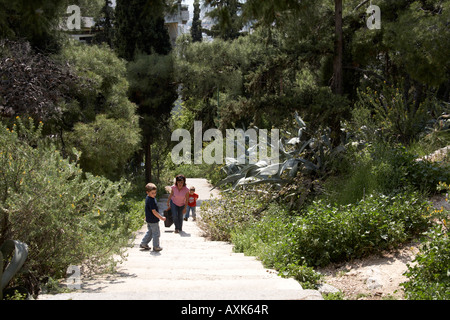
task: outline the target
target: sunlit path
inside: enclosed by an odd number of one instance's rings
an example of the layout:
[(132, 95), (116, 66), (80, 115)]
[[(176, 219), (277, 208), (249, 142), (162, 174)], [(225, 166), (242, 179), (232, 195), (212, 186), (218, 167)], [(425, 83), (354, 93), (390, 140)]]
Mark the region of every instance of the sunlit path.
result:
[[(88, 280), (82, 279), (82, 289), (71, 293), (53, 295), (42, 295), (38, 298), (42, 300), (59, 299), (148, 299), (181, 300), (185, 299), (198, 300), (249, 300), (322, 299), (320, 292), (313, 290), (303, 290), (299, 283), (292, 279), (286, 279), (279, 277), (275, 271), (266, 269), (262, 266), (261, 262), (252, 257), (247, 257), (240, 253), (234, 253), (231, 244), (225, 242), (207, 241), (196, 223), (191, 220), (183, 222), (183, 231), (178, 234), (174, 233), (174, 225), (166, 229), (161, 221), (161, 236), (160, 240), (163, 251), (159, 252), (147, 251), (141, 251), (138, 244), (146, 231), (145, 225), (137, 234), (134, 243), (134, 247), (127, 250), (128, 256), (126, 261), (118, 267), (117, 273)], [(218, 196), (218, 191), (210, 191), (210, 186), (205, 179), (187, 179), (188, 185), (194, 185), (199, 196), (199, 202)], [(159, 199), (159, 204), (161, 212), (165, 207), (167, 198)], [(197, 215), (202, 215), (199, 209)]]

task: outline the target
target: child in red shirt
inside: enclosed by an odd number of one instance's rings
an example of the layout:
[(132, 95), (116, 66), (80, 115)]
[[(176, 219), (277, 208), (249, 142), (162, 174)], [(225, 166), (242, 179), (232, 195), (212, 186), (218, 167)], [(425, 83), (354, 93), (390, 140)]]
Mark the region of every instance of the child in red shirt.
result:
[(191, 186), (193, 187), (190, 187), (188, 199), (188, 203), (184, 220), (187, 221), (191, 211), (192, 213), (193, 221), (197, 220), (196, 219), (196, 200), (197, 200), (199, 196), (195, 192), (195, 187)]

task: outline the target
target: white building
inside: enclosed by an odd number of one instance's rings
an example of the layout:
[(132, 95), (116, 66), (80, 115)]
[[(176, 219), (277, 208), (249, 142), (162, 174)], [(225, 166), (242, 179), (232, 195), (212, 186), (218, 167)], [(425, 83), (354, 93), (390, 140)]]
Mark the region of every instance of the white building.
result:
[[(70, 34), (71, 37), (82, 42), (90, 43), (95, 34), (94, 28), (95, 22), (92, 17), (79, 17), (80, 20), (77, 26), (77, 23), (75, 13), (73, 16), (69, 17), (68, 23), (62, 23), (61, 28)], [(165, 17), (165, 25), (167, 26), (172, 46), (175, 46), (176, 40), (177, 37), (185, 32), (185, 26), (188, 22), (189, 18), (189, 5), (182, 4), (182, 0), (178, 0), (177, 8), (174, 13)], [(77, 28), (74, 27), (76, 24)]]
[(172, 46), (174, 47), (176, 42), (176, 38), (181, 34), (185, 33), (185, 26), (189, 19), (189, 6), (185, 4), (182, 4), (182, 0), (178, 0), (177, 10), (174, 14), (165, 16), (165, 25), (167, 26)]
[[(93, 18), (91, 17), (81, 17), (81, 28), (79, 29), (73, 29), (70, 31), (68, 31), (70, 36), (71, 37), (81, 42), (83, 42), (90, 43), (95, 34), (93, 27), (95, 26), (95, 22)], [(67, 28), (63, 28), (63, 29), (67, 31)]]

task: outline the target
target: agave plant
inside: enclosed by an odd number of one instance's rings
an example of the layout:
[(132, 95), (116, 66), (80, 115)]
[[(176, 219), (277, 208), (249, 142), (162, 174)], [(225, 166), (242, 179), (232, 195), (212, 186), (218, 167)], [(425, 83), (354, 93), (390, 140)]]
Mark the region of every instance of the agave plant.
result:
[(224, 168), (228, 176), (219, 182), (215, 188), (232, 183), (232, 189), (242, 186), (269, 183), (281, 187), (292, 180), (301, 171), (308, 175), (321, 175), (325, 170), (326, 160), (345, 150), (344, 144), (333, 148), (330, 140), (328, 131), (322, 134), (313, 134), (308, 132), (306, 124), (299, 115), (295, 112), (295, 118), (298, 128), (295, 136), (286, 131), (283, 132), (283, 137), (278, 140), (278, 146), (274, 145), (276, 141), (269, 141), (267, 146), (273, 149), (277, 147), (279, 151), (278, 158), (267, 159), (263, 159), (256, 163), (252, 164), (248, 161), (250, 157), (255, 152), (254, 145), (249, 148), (235, 141), (236, 148), (244, 148), (246, 160), (244, 164), (236, 159), (230, 158), (226, 158), (226, 164)]
[[(24, 263), (28, 255), (28, 249), (26, 244), (15, 240), (6, 240), (0, 247), (0, 299), (3, 299), (3, 291), (8, 284), (12, 279), (16, 273), (20, 270)], [(11, 254), (13, 254), (9, 263), (4, 270), (4, 265), (5, 261)]]

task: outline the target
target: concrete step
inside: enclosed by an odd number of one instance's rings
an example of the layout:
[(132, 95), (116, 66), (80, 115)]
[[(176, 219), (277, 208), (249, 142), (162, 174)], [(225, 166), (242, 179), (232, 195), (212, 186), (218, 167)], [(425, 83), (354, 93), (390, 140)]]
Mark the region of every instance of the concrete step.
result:
[(43, 295), (40, 300), (156, 300), (165, 300), (169, 301), (178, 300), (186, 301), (205, 300), (231, 301), (236, 300), (242, 301), (251, 300), (253, 301), (258, 300), (324, 300), (317, 290), (282, 290), (275, 292), (248, 289), (244, 291), (230, 290), (232, 291), (215, 290), (212, 287), (210, 290), (206, 289), (199, 291), (191, 290), (187, 291), (179, 290), (153, 291), (146, 291), (102, 292), (84, 292), (64, 293), (53, 296), (49, 299), (49, 295)]
[[(194, 221), (184, 221), (182, 233), (174, 234), (174, 227), (166, 228), (160, 223), (161, 232), (160, 243), (163, 250), (159, 252), (140, 250), (139, 245), (147, 229), (145, 225), (137, 232), (133, 247), (126, 249), (127, 259), (119, 265), (115, 274), (105, 275), (81, 279), (81, 289), (74, 292), (55, 295), (40, 295), (38, 300), (64, 300), (68, 299), (79, 300), (138, 300), (142, 299), (161, 300), (322, 300), (321, 294), (315, 290), (304, 290), (298, 282), (293, 279), (286, 279), (278, 276), (276, 271), (264, 268), (261, 262), (255, 258), (233, 252), (233, 246), (228, 242), (208, 241), (202, 237), (202, 232)], [(197, 179), (193, 183), (201, 199), (208, 199), (210, 188), (204, 179)]]

